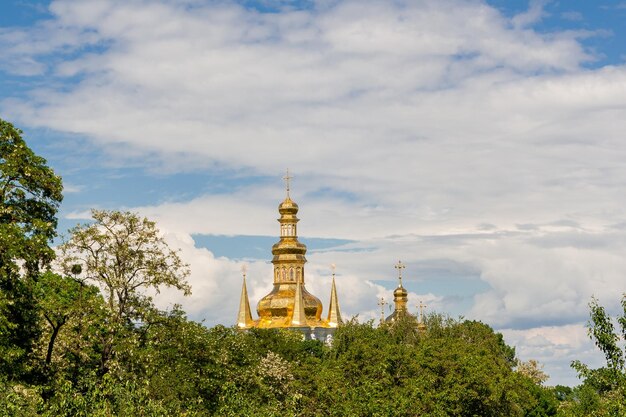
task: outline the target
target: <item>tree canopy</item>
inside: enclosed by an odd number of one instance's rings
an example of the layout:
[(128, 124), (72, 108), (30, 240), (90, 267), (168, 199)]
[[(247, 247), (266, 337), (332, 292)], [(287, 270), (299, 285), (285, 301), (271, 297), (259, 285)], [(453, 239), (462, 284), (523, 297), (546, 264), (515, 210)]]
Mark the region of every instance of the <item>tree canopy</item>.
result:
[[(589, 305), (590, 309), (590, 318), (588, 324), (588, 332), (589, 336), (604, 355), (606, 360), (606, 365), (597, 369), (593, 369), (579, 361), (573, 361), (572, 366), (583, 380), (583, 384), (568, 395), (571, 400), (564, 409), (568, 416), (585, 416), (589, 415), (606, 416), (626, 416), (626, 348), (623, 344), (626, 340), (626, 294), (623, 294), (621, 300), (622, 314), (614, 320), (607, 312), (603, 306), (599, 304), (597, 299), (593, 298)], [(619, 333), (615, 328), (614, 322), (619, 325)]]
[(47, 266), (54, 257), (54, 252), (49, 245), (56, 234), (57, 221), (56, 216), (59, 205), (62, 200), (62, 181), (46, 163), (45, 159), (34, 154), (22, 138), (22, 132), (10, 123), (0, 119), (0, 371), (12, 376), (27, 372), (25, 360), (32, 349), (39, 332), (37, 311), (33, 295), (33, 285), (41, 268)]
[(152, 289), (158, 292), (162, 286), (173, 287), (183, 291), (186, 296), (192, 291), (186, 280), (190, 268), (182, 261), (177, 252), (171, 249), (160, 234), (154, 222), (130, 212), (92, 210), (94, 223), (80, 225), (71, 230), (70, 238), (60, 245), (60, 265), (67, 275), (79, 270), (83, 279), (96, 285), (102, 290), (108, 314), (105, 334), (102, 341), (100, 372), (105, 373), (108, 369), (108, 362), (114, 354), (116, 339), (128, 337), (124, 330), (138, 322), (146, 321), (153, 310), (152, 300), (146, 291)]

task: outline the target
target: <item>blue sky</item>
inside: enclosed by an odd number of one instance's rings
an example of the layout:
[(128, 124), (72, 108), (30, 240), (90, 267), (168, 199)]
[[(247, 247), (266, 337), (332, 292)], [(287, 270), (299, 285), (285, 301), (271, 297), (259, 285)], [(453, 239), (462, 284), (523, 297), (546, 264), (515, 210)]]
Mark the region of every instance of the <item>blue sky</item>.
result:
[(300, 206), (300, 235), (309, 247), (306, 286), (325, 302), (330, 290), (330, 263), (337, 264), (337, 282), (343, 314), (365, 320), (378, 317), (378, 298), (390, 299), (397, 278), (393, 266), (399, 258), (406, 264), (405, 281), (412, 307), (424, 300), (430, 310), (481, 320), (501, 331), (523, 360), (536, 359), (545, 364), (551, 383), (577, 383), (569, 361), (602, 362), (585, 333), (587, 305), (593, 294), (616, 315), (626, 273), (625, 144), (626, 118), (626, 1), (485, 1), (473, 0), (253, 2), (147, 0), (21, 1), (0, 2), (0, 116), (23, 129), (29, 145), (63, 176), (66, 189), (60, 224), (61, 231), (88, 219), (90, 208), (131, 209), (156, 220), (172, 246), (179, 247), (192, 268), (192, 297), (166, 292), (160, 303), (181, 302), (192, 318), (211, 324), (233, 324), (241, 282), (241, 263), (249, 264), (249, 290), (253, 304), (271, 288), (271, 245), (277, 238), (277, 206), (284, 196), (282, 177), (287, 167), (294, 175), (292, 195)]

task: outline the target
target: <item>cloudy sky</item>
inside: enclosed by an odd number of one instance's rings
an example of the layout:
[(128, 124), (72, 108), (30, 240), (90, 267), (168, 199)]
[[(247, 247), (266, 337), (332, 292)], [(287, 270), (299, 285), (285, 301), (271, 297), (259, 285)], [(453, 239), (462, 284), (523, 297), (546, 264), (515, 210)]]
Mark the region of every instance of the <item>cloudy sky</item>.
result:
[(378, 298), (391, 299), (397, 276), (393, 266), (401, 258), (412, 312), (421, 299), (433, 311), (484, 321), (504, 334), (522, 360), (536, 359), (543, 363), (553, 383), (577, 384), (570, 360), (580, 359), (598, 367), (602, 359), (586, 336), (587, 305), (594, 294), (615, 315), (626, 286), (626, 2), (614, 0), (529, 1), (515, 0), (314, 0), (310, 1), (112, 0), (3, 0), (0, 6), (0, 116), (23, 129), (28, 143), (64, 178), (65, 198), (61, 212), (61, 230), (87, 220), (90, 208), (129, 209), (155, 219), (169, 240), (192, 266), (193, 295), (189, 299), (170, 291), (158, 303), (181, 302), (192, 318), (209, 324), (234, 324), (241, 284), (241, 264), (248, 264), (250, 300), (254, 303), (271, 289), (271, 246), (278, 238), (277, 206), (285, 194), (282, 178), (287, 167), (293, 173), (292, 196), (300, 206), (300, 236), (309, 245), (306, 286), (327, 305), (331, 263), (337, 264), (337, 284), (344, 317), (379, 318)]

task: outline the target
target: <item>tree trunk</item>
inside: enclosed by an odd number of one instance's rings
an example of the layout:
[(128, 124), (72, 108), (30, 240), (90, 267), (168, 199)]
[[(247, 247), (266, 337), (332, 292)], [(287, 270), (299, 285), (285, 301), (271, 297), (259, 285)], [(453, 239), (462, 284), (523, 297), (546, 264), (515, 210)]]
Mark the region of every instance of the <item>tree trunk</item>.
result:
[(53, 331), (50, 338), (48, 345), (47, 353), (45, 361), (46, 365), (50, 365), (54, 347), (55, 340), (60, 330), (60, 329), (65, 322), (66, 321), (63, 321), (56, 326), (52, 326)]

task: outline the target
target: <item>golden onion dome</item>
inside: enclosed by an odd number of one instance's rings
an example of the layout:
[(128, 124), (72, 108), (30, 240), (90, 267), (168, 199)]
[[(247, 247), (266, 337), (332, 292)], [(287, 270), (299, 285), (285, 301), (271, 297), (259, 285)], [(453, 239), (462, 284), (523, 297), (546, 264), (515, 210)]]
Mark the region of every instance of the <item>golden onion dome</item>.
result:
[(401, 284), (394, 290), (393, 295), (394, 293), (394, 298), (403, 298), (408, 296), (408, 292)]
[(297, 214), (299, 208), (297, 204), (292, 200), (288, 196), (283, 202), (279, 204), (278, 209), (278, 210), (281, 215), (288, 214), (294, 215)]
[[(267, 327), (285, 327), (289, 326), (289, 321), (292, 316), (294, 308), (294, 301), (296, 285), (285, 283), (287, 284), (275, 285), (271, 292), (262, 298), (257, 305), (257, 312), (261, 323), (265, 323)], [(304, 303), (304, 309), (307, 320), (320, 327), (326, 327), (321, 323), (322, 303), (318, 298), (311, 294), (302, 286), (302, 296)]]

